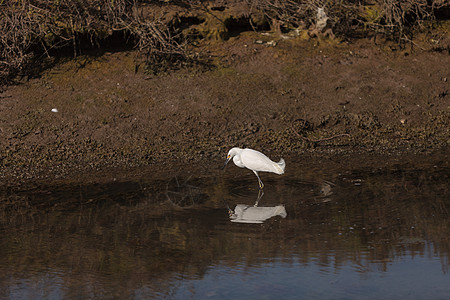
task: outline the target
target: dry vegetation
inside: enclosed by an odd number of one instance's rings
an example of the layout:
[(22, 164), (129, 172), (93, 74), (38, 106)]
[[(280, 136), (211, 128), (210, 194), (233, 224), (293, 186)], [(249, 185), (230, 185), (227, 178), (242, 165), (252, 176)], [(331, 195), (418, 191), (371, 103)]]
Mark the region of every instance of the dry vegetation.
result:
[(425, 21), (434, 19), (436, 11), (447, 5), (445, 0), (398, 0), (338, 1), (310, 0), (303, 1), (295, 0), (282, 1), (274, 0), (247, 0), (252, 7), (264, 12), (269, 19), (279, 22), (288, 27), (309, 27), (315, 25), (318, 8), (323, 8), (328, 16), (330, 25), (333, 29), (342, 35), (354, 34), (355, 31), (368, 30), (399, 36), (414, 29), (418, 25), (422, 25)]
[(20, 1), (6, 0), (0, 2), (0, 32), (4, 33), (0, 41), (0, 83), (4, 83), (13, 77), (19, 75), (30, 75), (27, 69), (33, 62), (45, 56), (49, 57), (58, 50), (71, 48), (75, 58), (83, 49), (101, 47), (103, 41), (120, 32), (124, 41), (133, 45), (144, 55), (149, 62), (164, 61), (171, 61), (185, 57), (184, 47), (177, 42), (177, 37), (173, 35), (168, 24), (156, 18), (146, 18), (137, 7), (145, 1), (129, 0), (80, 0), (76, 1), (66, 0), (53, 1), (39, 0), (26, 0)]
[[(17, 76), (28, 76), (35, 72), (31, 66), (42, 66), (42, 58), (50, 57), (62, 49), (70, 49), (74, 56), (78, 56), (83, 49), (101, 47), (107, 39), (120, 37), (122, 42), (138, 49), (145, 61), (152, 71), (192, 59), (186, 50), (186, 40), (182, 33), (181, 27), (190, 25), (180, 23), (177, 14), (180, 10), (189, 11), (192, 16), (194, 10), (206, 11), (221, 1), (205, 1), (187, 0), (173, 1), (151, 0), (52, 0), (1, 0), (0, 8), (0, 85), (4, 85)], [(448, 11), (449, 3), (444, 0), (378, 0), (360, 1), (290, 0), (286, 1), (270, 0), (246, 0), (248, 20), (252, 24), (251, 13), (263, 14), (266, 21), (271, 24), (272, 29), (288, 31), (297, 28), (317, 28), (318, 9), (322, 8), (326, 15), (326, 25), (335, 35), (348, 37), (378, 33), (400, 42), (411, 41), (413, 31), (424, 22), (435, 18), (435, 14), (440, 8)], [(167, 14), (171, 10), (176, 13)]]

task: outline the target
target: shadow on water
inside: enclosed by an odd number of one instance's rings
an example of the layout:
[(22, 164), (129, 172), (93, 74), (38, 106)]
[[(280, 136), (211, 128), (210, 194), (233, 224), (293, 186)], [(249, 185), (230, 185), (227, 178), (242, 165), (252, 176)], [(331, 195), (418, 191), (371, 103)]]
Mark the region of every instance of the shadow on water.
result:
[(3, 190), (0, 195), (0, 298), (9, 299), (108, 298), (137, 299), (160, 298), (175, 299), (272, 298), (297, 299), (300, 294), (305, 298), (330, 299), (422, 298), (450, 299), (449, 271), (450, 242), (448, 166), (442, 163), (417, 166), (404, 165), (399, 167), (341, 169), (321, 167), (305, 171), (305, 167), (293, 162), (285, 176), (263, 174), (265, 184), (264, 195), (259, 194), (254, 175), (237, 168), (210, 177), (178, 176), (166, 179), (144, 179), (113, 181), (102, 184), (73, 184), (53, 186), (41, 186), (26, 190)]

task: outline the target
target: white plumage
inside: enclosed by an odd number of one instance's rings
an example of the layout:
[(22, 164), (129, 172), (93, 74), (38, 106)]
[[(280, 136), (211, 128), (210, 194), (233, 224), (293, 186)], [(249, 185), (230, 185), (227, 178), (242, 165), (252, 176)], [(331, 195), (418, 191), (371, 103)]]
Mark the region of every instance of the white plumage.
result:
[(243, 149), (235, 147), (228, 152), (227, 159), (224, 165), (224, 168), (232, 158), (234, 163), (238, 167), (250, 169), (254, 172), (258, 179), (260, 189), (264, 188), (264, 185), (259, 176), (257, 172), (270, 172), (278, 174), (284, 174), (285, 166), (285, 162), (282, 157), (278, 163), (271, 160), (267, 156), (260, 152), (252, 149)]
[(263, 223), (263, 221), (276, 216), (280, 216), (284, 219), (287, 215), (284, 205), (279, 205), (272, 207), (259, 207), (242, 204), (237, 204), (234, 211), (230, 213), (230, 218), (231, 222), (244, 223)]

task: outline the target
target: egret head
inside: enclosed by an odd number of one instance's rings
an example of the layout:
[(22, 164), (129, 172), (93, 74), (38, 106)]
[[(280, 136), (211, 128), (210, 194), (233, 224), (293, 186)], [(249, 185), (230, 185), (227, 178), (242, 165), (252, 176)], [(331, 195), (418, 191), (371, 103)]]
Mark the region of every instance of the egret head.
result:
[(230, 149), (227, 155), (226, 161), (225, 162), (222, 168), (223, 169), (225, 168), (228, 163), (234, 156), (238, 154), (238, 150), (241, 148), (235, 147), (231, 149)]
[(234, 211), (229, 211), (229, 216), (230, 220), (234, 220), (237, 219), (237, 215), (232, 212)]
[(231, 210), (228, 206), (227, 210), (228, 208), (228, 214), (230, 219), (236, 219), (237, 217), (233, 210)]

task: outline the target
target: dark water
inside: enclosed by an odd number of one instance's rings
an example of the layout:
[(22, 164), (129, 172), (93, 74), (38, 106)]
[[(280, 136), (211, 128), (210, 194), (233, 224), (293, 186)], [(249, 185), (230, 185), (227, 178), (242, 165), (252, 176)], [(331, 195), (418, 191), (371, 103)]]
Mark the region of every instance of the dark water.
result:
[[(72, 184), (5, 190), (1, 193), (0, 238), (0, 299), (7, 299), (326, 299), (450, 299), (450, 228), (449, 171), (447, 162), (436, 161), (417, 165), (413, 163), (376, 167), (363, 165), (348, 167), (322, 165), (306, 168), (305, 164), (291, 162), (284, 176), (261, 174), (266, 188), (255, 211), (254, 205), (258, 195), (256, 176), (251, 173), (233, 166), (222, 173), (215, 171), (211, 175), (174, 170), (177, 176), (155, 179), (148, 174), (99, 184)], [(242, 214), (231, 223), (227, 206), (233, 210), (238, 204)]]

